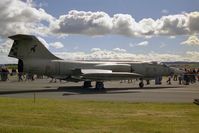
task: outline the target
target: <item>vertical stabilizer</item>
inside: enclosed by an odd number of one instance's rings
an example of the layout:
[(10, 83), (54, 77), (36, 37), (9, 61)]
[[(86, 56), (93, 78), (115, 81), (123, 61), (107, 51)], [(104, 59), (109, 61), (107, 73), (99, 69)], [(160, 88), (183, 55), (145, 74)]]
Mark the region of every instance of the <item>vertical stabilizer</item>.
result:
[(61, 59), (57, 57), (50, 52), (36, 37), (32, 35), (27, 35), (20, 34), (8, 37), (14, 40), (14, 42), (8, 56), (23, 60), (24, 59), (47, 59), (54, 60)]

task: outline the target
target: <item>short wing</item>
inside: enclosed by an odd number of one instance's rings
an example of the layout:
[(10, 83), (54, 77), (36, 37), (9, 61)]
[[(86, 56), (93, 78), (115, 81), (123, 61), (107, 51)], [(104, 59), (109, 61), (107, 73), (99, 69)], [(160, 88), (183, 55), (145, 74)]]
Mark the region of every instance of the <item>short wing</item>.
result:
[(118, 80), (123, 80), (128, 79), (139, 78), (143, 76), (141, 75), (136, 73), (122, 72), (112, 72), (112, 70), (95, 69), (77, 69), (73, 71), (75, 72), (75, 73), (73, 77), (80, 78), (83, 80), (99, 81), (103, 81)]

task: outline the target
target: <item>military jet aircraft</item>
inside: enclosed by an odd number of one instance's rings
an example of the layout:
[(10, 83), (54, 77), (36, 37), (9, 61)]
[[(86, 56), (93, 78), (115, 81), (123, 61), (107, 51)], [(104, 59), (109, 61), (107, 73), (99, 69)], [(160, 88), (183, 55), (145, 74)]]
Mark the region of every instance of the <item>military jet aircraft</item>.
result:
[(169, 67), (165, 64), (154, 62), (127, 62), (95, 61), (67, 61), (59, 58), (54, 55), (40, 42), (38, 38), (33, 35), (28, 35), (18, 34), (8, 37), (14, 40), (14, 42), (8, 56), (13, 57), (18, 59), (18, 71), (22, 73), (22, 72), (34, 74), (44, 75), (58, 79), (75, 82), (84, 81), (83, 87), (91, 87), (91, 82), (93, 81), (97, 82), (95, 88), (100, 90), (104, 88), (104, 81), (118, 80), (135, 79), (140, 79), (139, 87), (141, 88), (144, 87), (143, 79), (153, 79), (158, 76), (167, 76), (174, 72), (174, 69)]

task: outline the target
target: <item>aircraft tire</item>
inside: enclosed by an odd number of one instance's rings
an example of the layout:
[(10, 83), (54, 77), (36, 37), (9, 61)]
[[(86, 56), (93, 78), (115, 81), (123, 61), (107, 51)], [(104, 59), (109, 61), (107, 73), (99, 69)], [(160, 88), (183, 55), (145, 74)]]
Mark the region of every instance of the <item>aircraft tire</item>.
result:
[(95, 89), (98, 90), (104, 90), (104, 83), (102, 82), (96, 82), (96, 86)]
[(144, 87), (144, 83), (142, 82), (140, 82), (139, 85), (140, 88), (143, 88)]
[(83, 88), (88, 88), (92, 87), (91, 82), (92, 81), (84, 81)]

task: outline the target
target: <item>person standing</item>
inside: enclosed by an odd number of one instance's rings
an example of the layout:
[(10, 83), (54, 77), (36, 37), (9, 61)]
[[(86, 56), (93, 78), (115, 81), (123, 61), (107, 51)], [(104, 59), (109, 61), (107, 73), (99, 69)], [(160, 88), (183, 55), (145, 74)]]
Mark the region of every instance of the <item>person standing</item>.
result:
[(22, 72), (18, 72), (18, 82), (23, 81), (22, 76)]
[(178, 77), (179, 83), (181, 86), (183, 78), (183, 74), (180, 74)]
[(199, 67), (197, 71), (197, 77), (199, 82)]
[(172, 76), (170, 75), (169, 74), (167, 82), (170, 86), (171, 84), (171, 80)]

